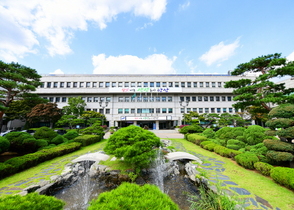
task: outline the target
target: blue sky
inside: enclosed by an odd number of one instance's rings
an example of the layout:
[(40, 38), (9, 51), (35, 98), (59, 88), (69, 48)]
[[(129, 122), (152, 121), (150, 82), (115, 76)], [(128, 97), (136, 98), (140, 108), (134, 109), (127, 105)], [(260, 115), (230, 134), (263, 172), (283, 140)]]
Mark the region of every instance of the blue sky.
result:
[(12, 0), (0, 0), (0, 60), (7, 62), (17, 62), (35, 69), (40, 74), (56, 73), (61, 74), (115, 74), (132, 73), (136, 74), (153, 73), (163, 74), (178, 73), (184, 74), (195, 73), (227, 73), (238, 65), (258, 56), (276, 53), (281, 53), (290, 60), (294, 60), (294, 21), (294, 0), (238, 0), (135, 0), (28, 0), (24, 1)]

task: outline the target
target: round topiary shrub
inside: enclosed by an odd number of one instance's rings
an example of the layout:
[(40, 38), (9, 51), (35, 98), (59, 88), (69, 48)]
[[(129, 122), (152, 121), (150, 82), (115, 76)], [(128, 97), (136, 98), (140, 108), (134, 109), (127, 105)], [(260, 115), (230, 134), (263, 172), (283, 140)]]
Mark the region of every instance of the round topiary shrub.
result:
[(263, 175), (268, 176), (270, 176), (270, 172), (272, 168), (273, 169), (275, 167), (267, 163), (261, 162), (257, 162), (255, 163), (254, 164), (254, 168), (258, 171)]
[(254, 153), (246, 152), (235, 156), (235, 159), (238, 164), (247, 169), (255, 169), (254, 167), (254, 163), (259, 162), (259, 158)]
[(4, 137), (0, 137), (0, 153), (6, 152), (8, 149), (10, 145), (10, 142)]
[(72, 130), (68, 131), (65, 135), (64, 133), (63, 137), (69, 140), (71, 140), (77, 137), (78, 136), (79, 136), (78, 132), (74, 130)]
[(247, 143), (249, 145), (254, 145), (260, 143), (262, 143), (264, 139), (268, 138), (267, 137), (265, 133), (266, 129), (258, 125), (251, 125), (244, 131), (245, 143)]
[(48, 146), (48, 141), (42, 139), (38, 139), (36, 142), (36, 144), (38, 148), (38, 149), (42, 149), (44, 147)]
[(215, 138), (215, 132), (212, 128), (208, 128), (204, 130), (202, 134), (208, 138)]
[(231, 127), (224, 127), (215, 132), (217, 138), (224, 140), (227, 140), (232, 138), (232, 134), (233, 128)]
[(160, 140), (153, 132), (147, 130), (141, 129), (143, 128), (136, 126), (132, 125), (127, 127), (119, 129), (115, 133), (111, 135), (104, 150), (107, 153), (113, 155), (118, 158), (124, 158), (124, 161), (134, 165), (134, 167), (141, 168), (148, 166), (152, 162), (152, 158), (155, 156), (155, 152), (154, 147), (162, 146)]
[(282, 152), (271, 150), (269, 150), (266, 154), (266, 156), (272, 160), (277, 163), (289, 161), (292, 161), (293, 159), (293, 154), (286, 152)]
[(141, 186), (131, 183), (123, 183), (117, 188), (109, 192), (105, 192), (100, 194), (96, 200), (91, 201), (90, 205), (88, 210), (97, 210), (104, 209), (102, 210), (125, 209), (132, 210), (145, 209), (149, 209), (172, 210), (179, 210), (179, 207), (171, 199), (167, 194), (161, 192), (157, 186), (148, 184)]
[(241, 141), (233, 139), (231, 139), (227, 141), (227, 143), (226, 147), (230, 149), (238, 150), (245, 147), (245, 143)]
[(183, 134), (192, 133), (202, 133), (203, 129), (201, 126), (197, 125), (187, 125), (189, 126), (185, 126), (180, 129), (179, 128), (179, 132)]
[(66, 140), (63, 136), (59, 135), (58, 135), (51, 140), (51, 144), (53, 144), (57, 145), (62, 143), (66, 141)]
[(51, 140), (58, 135), (57, 132), (56, 132), (52, 129), (48, 127), (44, 127), (46, 126), (38, 128), (34, 134), (34, 137), (37, 139), (42, 139), (46, 140), (50, 143)]
[(5, 136), (6, 139), (9, 140), (10, 144), (10, 146), (9, 150), (13, 152), (22, 153), (20, 154), (33, 152), (37, 150), (36, 141), (34, 137), (33, 137), (29, 134), (25, 132), (11, 132), (6, 135)]
[(271, 178), (276, 182), (281, 185), (285, 186), (290, 189), (293, 190), (294, 190), (294, 178), (293, 173), (294, 175), (294, 170), (293, 168), (279, 167), (275, 167), (271, 170), (270, 174)]
[(294, 152), (294, 148), (293, 144), (285, 142), (283, 142), (279, 140), (277, 140), (267, 139), (263, 141), (263, 144), (270, 150), (274, 150), (286, 152)]

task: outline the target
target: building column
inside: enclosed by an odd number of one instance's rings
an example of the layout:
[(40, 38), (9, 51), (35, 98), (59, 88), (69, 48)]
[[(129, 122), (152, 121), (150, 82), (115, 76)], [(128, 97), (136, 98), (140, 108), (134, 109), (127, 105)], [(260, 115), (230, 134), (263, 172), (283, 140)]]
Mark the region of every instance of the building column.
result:
[(159, 121), (158, 120), (154, 122), (156, 122), (156, 129), (154, 130), (159, 130)]

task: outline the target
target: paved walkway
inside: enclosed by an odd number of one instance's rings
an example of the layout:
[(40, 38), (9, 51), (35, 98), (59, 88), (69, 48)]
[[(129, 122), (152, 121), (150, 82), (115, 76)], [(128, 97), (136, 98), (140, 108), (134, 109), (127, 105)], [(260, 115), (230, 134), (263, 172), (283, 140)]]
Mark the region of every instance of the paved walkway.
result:
[[(229, 194), (242, 195), (247, 195), (246, 204), (247, 206), (251, 205), (256, 207), (255, 210), (268, 210), (272, 209), (279, 210), (279, 208), (273, 208), (269, 202), (251, 193), (245, 189), (238, 187), (238, 184), (231, 181), (230, 182), (230, 178), (222, 174), (226, 170), (223, 166), (224, 162), (218, 160), (214, 158), (211, 158), (200, 155), (188, 150), (180, 143), (174, 142), (173, 146), (175, 146), (177, 150), (190, 153), (194, 155), (204, 162), (209, 162), (202, 165), (202, 167), (208, 171), (214, 171), (215, 176), (209, 178), (213, 182), (221, 181), (222, 186), (227, 186)], [(51, 166), (34, 175), (35, 176), (28, 179), (16, 182), (0, 189), (0, 195), (14, 194), (19, 192), (26, 187), (36, 184), (41, 181), (47, 181), (41, 177), (51, 175), (57, 175), (63, 170), (58, 163), (53, 163)], [(175, 138), (182, 139), (184, 135), (172, 130), (150, 130), (153, 132), (159, 137), (162, 138), (174, 139)], [(75, 159), (78, 156), (72, 156), (60, 161), (66, 161)], [(106, 132), (105, 139), (109, 138), (110, 134)], [(97, 148), (97, 151), (102, 149), (101, 148)]]

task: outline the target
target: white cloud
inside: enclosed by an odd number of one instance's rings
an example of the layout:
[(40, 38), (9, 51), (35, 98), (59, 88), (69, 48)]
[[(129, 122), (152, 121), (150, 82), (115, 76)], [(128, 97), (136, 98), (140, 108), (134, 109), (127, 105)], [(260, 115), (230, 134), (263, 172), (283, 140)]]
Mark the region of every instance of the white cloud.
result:
[(60, 69), (55, 70), (54, 72), (48, 73), (51, 74), (64, 74), (64, 72)]
[(190, 5), (190, 1), (185, 2), (184, 4), (180, 4), (179, 6), (179, 10), (182, 11), (187, 9)]
[[(1, 0), (0, 5), (1, 33), (0, 56), (8, 59), (20, 57), (28, 53), (35, 52), (34, 47), (45, 38), (47, 42), (46, 48), (51, 56), (58, 54), (63, 55), (71, 52), (70, 41), (74, 35), (74, 31), (79, 30), (86, 31), (89, 23), (96, 23), (101, 30), (107, 27), (107, 24), (116, 18), (119, 13), (131, 13), (137, 16), (143, 16), (156, 22), (162, 15), (166, 9), (167, 0), (132, 0), (116, 1), (106, 0), (102, 1), (92, 0), (45, 0), (47, 1), (31, 0), (22, 1), (14, 0)], [(19, 43), (22, 43), (21, 47)]]
[(190, 60), (186, 62), (187, 65), (191, 71), (191, 73), (194, 73), (196, 68), (197, 68), (197, 65), (194, 64), (193, 60)]
[(240, 48), (239, 42), (239, 38), (237, 38), (233, 43), (225, 45), (224, 42), (220, 42), (220, 43), (211, 47), (209, 51), (202, 55), (199, 59), (204, 62), (209, 66), (214, 63), (219, 63), (229, 59), (230, 57), (234, 55), (235, 51), (239, 46)]
[(175, 69), (173, 69), (172, 65), (176, 59), (175, 55), (172, 59), (162, 54), (154, 54), (150, 55), (145, 58), (140, 58), (136, 56), (131, 55), (111, 56), (108, 57), (104, 54), (100, 54), (92, 57), (92, 63), (94, 67), (93, 73), (96, 74), (167, 74), (176, 73)]
[(294, 61), (294, 51), (289, 55), (287, 56), (287, 60), (290, 61)]

